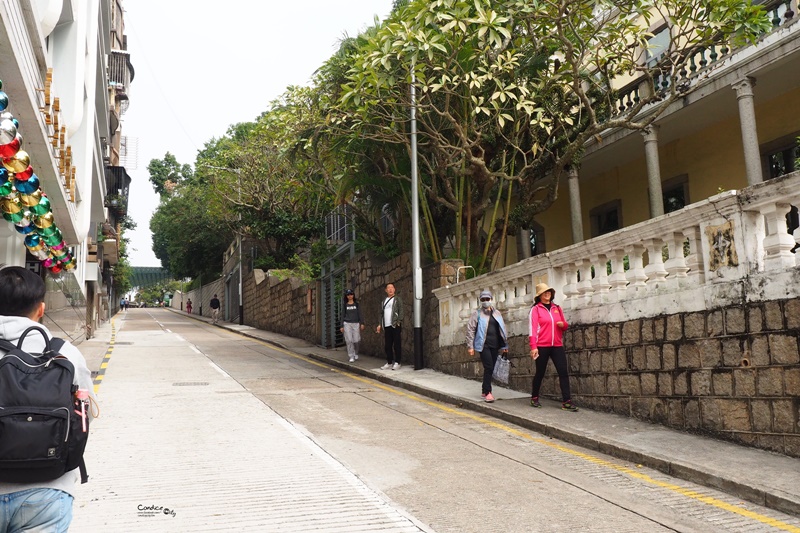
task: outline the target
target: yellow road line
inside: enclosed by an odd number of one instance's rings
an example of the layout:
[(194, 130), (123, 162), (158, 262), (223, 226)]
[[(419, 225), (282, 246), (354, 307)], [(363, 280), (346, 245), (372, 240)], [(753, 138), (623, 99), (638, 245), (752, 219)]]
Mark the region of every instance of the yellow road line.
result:
[(101, 361), (100, 369), (97, 376), (93, 379), (94, 393), (97, 394), (99, 389), (100, 384), (101, 384), (111, 356), (113, 351), (116, 340), (116, 334), (114, 320), (112, 317), (111, 324), (112, 332), (108, 348), (102, 362)]
[(294, 353), (264, 341), (238, 334), (275, 350), (318, 367), (327, 369), (385, 391), (435, 408), (506, 432), (527, 440), (550, 447), (592, 463), (623, 473), (642, 481), (671, 491), (711, 506), (746, 517), (785, 531), (800, 533), (800, 528), (784, 522), (746, 509), (671, 483), (660, 481), (640, 472), (535, 436), (497, 421), (456, 408), (403, 391), (391, 386), (385, 385), (370, 378), (363, 377), (314, 360), (300, 354)]

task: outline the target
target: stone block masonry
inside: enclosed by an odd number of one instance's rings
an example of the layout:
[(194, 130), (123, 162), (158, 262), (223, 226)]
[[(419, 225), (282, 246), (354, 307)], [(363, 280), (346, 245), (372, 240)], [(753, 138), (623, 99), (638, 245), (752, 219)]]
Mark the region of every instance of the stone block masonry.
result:
[[(656, 422), (675, 428), (700, 432), (744, 444), (753, 445), (800, 458), (797, 442), (800, 436), (800, 299), (788, 299), (746, 304), (702, 312), (680, 313), (613, 324), (574, 324), (567, 338), (567, 349), (570, 360), (573, 397), (580, 405)], [(589, 351), (579, 348), (574, 339), (593, 335), (597, 331), (621, 331), (621, 336), (609, 336), (609, 341)], [(553, 381), (547, 381), (552, 397), (558, 397)], [(620, 351), (627, 354), (628, 365), (623, 366)], [(666, 324), (658, 332), (653, 329), (653, 324)]]

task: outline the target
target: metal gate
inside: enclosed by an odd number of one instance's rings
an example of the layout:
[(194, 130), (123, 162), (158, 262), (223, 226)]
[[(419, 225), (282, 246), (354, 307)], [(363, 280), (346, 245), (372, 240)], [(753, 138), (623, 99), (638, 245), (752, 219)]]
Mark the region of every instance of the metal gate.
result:
[(347, 278), (347, 262), (354, 254), (354, 244), (350, 242), (339, 248), (333, 256), (322, 265), (321, 282), (322, 335), (321, 343), (324, 347), (332, 348), (344, 345), (343, 334), (339, 331), (343, 310), (343, 297), (345, 289), (350, 287)]

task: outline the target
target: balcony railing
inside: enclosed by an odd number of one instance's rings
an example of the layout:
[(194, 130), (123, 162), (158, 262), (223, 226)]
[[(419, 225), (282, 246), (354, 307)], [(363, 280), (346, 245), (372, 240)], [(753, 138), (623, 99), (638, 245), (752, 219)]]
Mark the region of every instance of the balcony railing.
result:
[[(732, 52), (729, 48), (723, 45), (712, 45), (695, 50), (687, 59), (684, 68), (675, 74), (669, 67), (655, 68), (651, 71), (653, 78), (652, 85), (648, 80), (641, 77), (629, 83), (618, 90), (614, 110), (614, 115), (620, 115), (629, 110), (643, 98), (655, 94), (664, 94), (675, 83), (680, 90), (686, 90), (696, 83), (707, 72), (731, 56)], [(796, 20), (797, 0), (774, 0), (765, 2), (753, 2), (764, 4), (766, 10), (772, 23), (773, 31)]]
[(681, 311), (694, 312), (749, 301), (759, 301), (800, 296), (800, 228), (789, 233), (787, 215), (800, 206), (800, 171), (738, 191), (728, 191), (668, 214), (565, 248), (530, 258), (497, 271), (434, 291), (440, 303), (440, 346), (463, 343), (466, 323), (483, 289), (492, 291), (513, 335), (528, 335), (527, 315), (533, 302), (533, 288), (540, 282), (549, 283), (557, 292), (556, 300), (567, 310), (571, 321), (583, 323), (617, 322)]

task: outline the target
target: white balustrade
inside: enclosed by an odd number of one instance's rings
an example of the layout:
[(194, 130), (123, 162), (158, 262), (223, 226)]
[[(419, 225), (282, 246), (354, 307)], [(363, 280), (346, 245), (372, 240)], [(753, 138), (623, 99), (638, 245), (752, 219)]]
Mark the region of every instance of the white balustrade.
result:
[[(482, 290), (491, 290), (512, 335), (527, 335), (528, 310), (533, 303), (536, 283), (545, 281), (557, 291), (557, 300), (568, 312), (570, 321), (577, 323), (612, 322), (662, 314), (678, 305), (689, 312), (742, 301), (741, 285), (752, 291), (744, 296), (752, 301), (800, 296), (800, 284), (796, 283), (800, 261), (800, 228), (789, 234), (786, 215), (794, 207), (800, 206), (800, 171), (791, 175), (751, 186), (741, 191), (727, 191), (674, 212), (569, 247), (526, 259), (497, 271), (434, 291), (438, 299), (450, 301), (450, 323), (439, 333), (440, 345), (463, 343), (464, 328)], [(661, 253), (666, 245), (668, 258), (665, 262)], [(744, 277), (750, 277), (750, 283), (742, 284)]]

